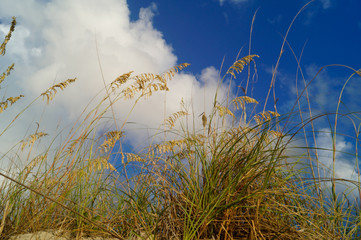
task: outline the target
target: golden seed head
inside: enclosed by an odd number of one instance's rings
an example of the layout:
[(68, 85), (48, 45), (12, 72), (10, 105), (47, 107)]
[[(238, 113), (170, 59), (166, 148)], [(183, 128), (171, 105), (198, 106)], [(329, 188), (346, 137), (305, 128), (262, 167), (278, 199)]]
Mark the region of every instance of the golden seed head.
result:
[(207, 118), (204, 112), (202, 116), (202, 122), (204, 128), (207, 124)]

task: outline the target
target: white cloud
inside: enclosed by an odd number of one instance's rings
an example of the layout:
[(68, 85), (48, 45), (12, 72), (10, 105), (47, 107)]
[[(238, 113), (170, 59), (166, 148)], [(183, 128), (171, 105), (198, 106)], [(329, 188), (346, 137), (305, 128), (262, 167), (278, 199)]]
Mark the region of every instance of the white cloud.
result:
[[(353, 201), (359, 199), (359, 195), (357, 186), (359, 185), (358, 176), (356, 169), (356, 164), (354, 163), (355, 150), (353, 144), (344, 137), (340, 135), (336, 135), (336, 143), (334, 148), (333, 145), (332, 134), (329, 128), (320, 128), (315, 131), (315, 142), (313, 142), (313, 137), (309, 136), (307, 138), (307, 142), (303, 139), (301, 134), (288, 143), (284, 154), (289, 157), (285, 160), (289, 163), (298, 162), (296, 166), (290, 165), (303, 172), (307, 172), (307, 175), (315, 175), (316, 180), (314, 183), (313, 178), (305, 177), (313, 182), (309, 184), (316, 183), (319, 176), (322, 192), (326, 198), (331, 197), (330, 192), (331, 194), (333, 170), (335, 174), (336, 182), (335, 190), (337, 195), (343, 192), (347, 195), (347, 199)], [(310, 163), (310, 159), (313, 165), (313, 172), (311, 172)], [(284, 142), (289, 141), (288, 137), (285, 137)], [(335, 159), (335, 165), (333, 165), (333, 159)], [(333, 155), (333, 151), (335, 151), (335, 158)], [(316, 158), (316, 149), (318, 158)], [(315, 160), (318, 159), (318, 164)], [(309, 151), (310, 157), (308, 154)]]
[[(0, 66), (6, 66), (13, 62), (16, 64), (15, 70), (6, 81), (1, 90), (6, 89), (2, 94), (13, 96), (23, 93), (27, 97), (21, 103), (17, 103), (0, 116), (2, 122), (9, 122), (24, 105), (52, 85), (70, 78), (78, 77), (78, 81), (74, 83), (64, 91), (59, 91), (53, 101), (47, 106), (41, 102), (37, 102), (19, 118), (13, 127), (0, 137), (1, 153), (5, 153), (7, 149), (26, 135), (34, 132), (36, 128), (35, 122), (41, 122), (40, 131), (51, 132), (57, 129), (59, 121), (64, 126), (71, 126), (92, 98), (104, 87), (97, 57), (96, 45), (98, 47), (100, 60), (104, 75), (104, 79), (108, 84), (121, 74), (134, 70), (135, 74), (145, 72), (160, 73), (165, 71), (177, 64), (177, 58), (169, 44), (165, 42), (162, 33), (153, 27), (152, 20), (157, 11), (155, 3), (140, 10), (138, 20), (130, 21), (129, 17), (130, 13), (125, 0), (108, 0), (106, 4), (97, 0), (53, 0), (45, 2), (41, 0), (1, 0), (0, 5), (0, 14), (2, 23), (0, 27), (0, 39), (6, 33), (12, 16), (17, 16), (18, 24), (11, 40), (8, 45), (6, 57), (0, 58)], [(201, 83), (193, 75), (184, 73), (178, 74), (169, 84), (170, 91), (166, 93), (166, 101), (164, 101), (164, 93), (156, 94), (145, 101), (141, 101), (129, 120), (134, 122), (141, 127), (157, 128), (163, 122), (164, 117), (180, 109), (179, 104), (182, 96), (188, 105), (193, 106), (193, 110), (196, 116), (204, 111), (205, 102), (207, 111), (211, 109), (214, 94), (217, 89), (217, 81), (218, 71), (212, 67), (204, 70), (200, 77)], [(123, 102), (114, 106), (117, 119), (123, 120), (130, 109), (129, 102)], [(136, 142), (140, 142), (153, 133), (139, 131), (135, 133), (126, 133)], [(220, 97), (225, 96), (226, 88), (220, 88)], [(166, 102), (166, 113), (164, 113), (164, 102)]]
[[(354, 166), (352, 165), (346, 160), (342, 157), (343, 153), (352, 151), (352, 144), (344, 140), (344, 138), (340, 136), (336, 136), (336, 143), (334, 148), (335, 154), (335, 169), (337, 177), (346, 179), (350, 179), (354, 173)], [(332, 171), (333, 169), (333, 143), (332, 136), (330, 130), (331, 129), (323, 128), (319, 130), (317, 135), (316, 140), (319, 156), (319, 160), (324, 166)]]
[[(14, 46), (15, 44), (16, 48), (11, 49), (11, 54), (18, 60), (23, 60), (27, 61), (29, 56), (28, 57), (29, 53), (27, 48), (26, 50), (25, 42), (28, 37), (29, 37), (30, 33), (28, 29), (23, 27), (24, 26), (19, 26), (17, 29), (16, 33), (14, 33), (14, 36), (12, 40)], [(10, 25), (0, 25), (0, 35), (5, 35), (8, 33)]]
[[(321, 128), (316, 137), (317, 148), (318, 154), (318, 159), (320, 163), (321, 169), (321, 178), (331, 179), (333, 175), (333, 170), (335, 174), (335, 178), (343, 180), (337, 182), (336, 189), (338, 192), (342, 192), (347, 191), (353, 192), (353, 196), (350, 198), (359, 196), (354, 184), (349, 184), (347, 181), (349, 180), (358, 183), (358, 175), (355, 170), (356, 168), (355, 164), (350, 163), (353, 159), (347, 160), (353, 152), (353, 146), (350, 142), (346, 141), (344, 137), (336, 135), (336, 143), (333, 147), (333, 141), (330, 129), (326, 128)], [(331, 182), (326, 180), (324, 187), (331, 187)], [(333, 155), (333, 151), (335, 151), (335, 156)]]

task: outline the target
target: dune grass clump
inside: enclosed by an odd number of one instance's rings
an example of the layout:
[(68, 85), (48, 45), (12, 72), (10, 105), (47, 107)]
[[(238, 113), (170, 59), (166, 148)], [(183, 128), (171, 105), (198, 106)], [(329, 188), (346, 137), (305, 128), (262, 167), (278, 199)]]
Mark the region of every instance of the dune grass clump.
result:
[[(128, 99), (135, 99), (134, 108), (140, 99), (150, 97), (153, 93), (168, 90), (168, 83), (177, 72), (189, 65), (181, 64), (162, 74), (144, 74), (133, 76), (132, 72), (121, 75), (106, 87), (104, 96), (94, 108), (83, 112), (78, 121), (58, 146), (49, 145), (46, 151), (39, 153), (35, 149), (39, 139), (52, 137), (46, 133), (37, 131), (18, 143), (16, 152), (2, 155), (1, 160), (26, 161), (25, 168), (0, 169), (0, 239), (5, 239), (18, 234), (49, 230), (79, 239), (89, 236), (113, 237), (120, 239), (354, 239), (360, 236), (359, 206), (350, 202), (346, 196), (336, 192), (334, 184), (345, 180), (333, 178), (329, 179), (314, 173), (315, 167), (320, 167), (311, 147), (301, 145), (296, 155), (290, 151), (318, 116), (314, 116), (288, 127), (296, 113), (280, 115), (276, 109), (256, 112), (259, 102), (248, 95), (244, 89), (242, 97), (231, 93), (223, 103), (215, 96), (211, 111), (194, 118), (202, 128), (187, 128), (187, 118), (192, 115), (183, 103), (181, 109), (164, 120), (164, 128), (161, 133), (169, 137), (160, 142), (154, 142), (139, 152), (128, 152), (120, 147), (126, 136), (125, 121), (119, 124), (114, 117), (114, 127), (97, 138), (97, 130), (102, 127), (102, 119), (112, 108), (116, 102)], [(235, 78), (259, 56), (250, 54), (235, 62), (221, 79), (220, 84), (228, 78)], [(76, 78), (66, 80), (49, 88), (30, 104), (34, 104), (41, 98), (48, 104), (57, 93), (75, 82)], [(9, 97), (0, 103), (2, 114), (24, 95)], [(3, 55), (16, 23), (15, 18), (0, 50)], [(1, 76), (1, 84), (15, 65), (11, 65)], [(16, 124), (17, 115), (7, 126), (3, 127), (0, 137), (11, 125)]]

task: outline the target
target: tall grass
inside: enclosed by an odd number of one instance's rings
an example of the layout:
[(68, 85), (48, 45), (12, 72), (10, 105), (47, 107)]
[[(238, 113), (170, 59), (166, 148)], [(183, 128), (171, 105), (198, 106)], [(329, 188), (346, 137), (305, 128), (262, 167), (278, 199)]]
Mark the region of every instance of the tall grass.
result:
[[(139, 152), (128, 152), (120, 147), (125, 138), (124, 127), (127, 121), (120, 123), (114, 120), (114, 126), (102, 136), (97, 137), (97, 131), (101, 126), (101, 120), (117, 101), (131, 98), (136, 100), (132, 110), (140, 99), (151, 96), (153, 92), (168, 90), (168, 80), (189, 64), (181, 64), (162, 74), (144, 74), (133, 76), (132, 72), (121, 75), (106, 87), (105, 95), (93, 109), (84, 111), (55, 152), (50, 151), (51, 142), (46, 151), (31, 157), (39, 139), (45, 137), (47, 133), (36, 131), (18, 144), (18, 152), (5, 156), (14, 162), (24, 161), (16, 156), (29, 156), (27, 165), (18, 171), (1, 169), (0, 174), (4, 179), (0, 182), (0, 239), (6, 239), (13, 235), (44, 230), (53, 230), (70, 234), (79, 239), (86, 236), (100, 236), (124, 239), (354, 239), (360, 236), (359, 206), (345, 195), (336, 191), (336, 185), (347, 181), (336, 177), (336, 168), (330, 169), (333, 174), (330, 178), (321, 174), (322, 167), (318, 158), (317, 147), (308, 141), (317, 133), (313, 125), (314, 120), (328, 115), (313, 116), (311, 110), (306, 118), (302, 109), (281, 116), (276, 109), (257, 112), (258, 101), (249, 96), (244, 88), (244, 95), (230, 97), (223, 103), (215, 96), (212, 111), (194, 118), (202, 124), (203, 129), (193, 129), (187, 124), (189, 112), (184, 103), (181, 110), (164, 119), (164, 128), (160, 134), (166, 133), (169, 140), (154, 142)], [(220, 84), (230, 78), (236, 78), (246, 67), (254, 63), (258, 56), (249, 54), (235, 62), (221, 79)], [(54, 98), (58, 91), (69, 87), (77, 79), (69, 79), (47, 89), (29, 105), (35, 104), (42, 99), (48, 103)], [(1, 114), (6, 114), (6, 109), (24, 96), (10, 97), (0, 103)], [(0, 50), (3, 55), (16, 23), (15, 18)], [(9, 74), (14, 65), (10, 65), (1, 77), (2, 83)], [(307, 85), (299, 95), (295, 107), (302, 96), (307, 96)], [(333, 138), (335, 139), (338, 114), (336, 110)], [(336, 146), (331, 151), (336, 162)], [(352, 76), (361, 73), (352, 69)], [(16, 123), (16, 117), (8, 126)], [(9, 128), (4, 127), (2, 134)], [(361, 182), (355, 182), (357, 188)]]

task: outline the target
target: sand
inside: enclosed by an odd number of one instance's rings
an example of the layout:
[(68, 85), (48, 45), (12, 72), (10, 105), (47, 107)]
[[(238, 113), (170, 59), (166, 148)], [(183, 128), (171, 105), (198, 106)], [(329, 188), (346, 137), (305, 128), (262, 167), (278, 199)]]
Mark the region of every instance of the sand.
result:
[[(70, 233), (61, 233), (54, 231), (48, 230), (50, 231), (41, 231), (33, 233), (23, 234), (16, 235), (9, 238), (9, 240), (73, 240), (77, 239), (75, 237), (71, 237)], [(113, 238), (95, 237), (83, 237), (78, 240), (117, 240), (117, 238)], [(148, 240), (154, 239), (154, 237), (146, 238), (148, 237), (143, 236), (139, 237), (132, 238), (129, 240), (139, 240), (143, 239)]]
[[(41, 231), (34, 233), (22, 234), (10, 237), (9, 240), (72, 240), (76, 238), (70, 238), (70, 234), (57, 234), (52, 232)], [(94, 237), (85, 237), (80, 239), (85, 240), (117, 240), (117, 238), (112, 238)]]

